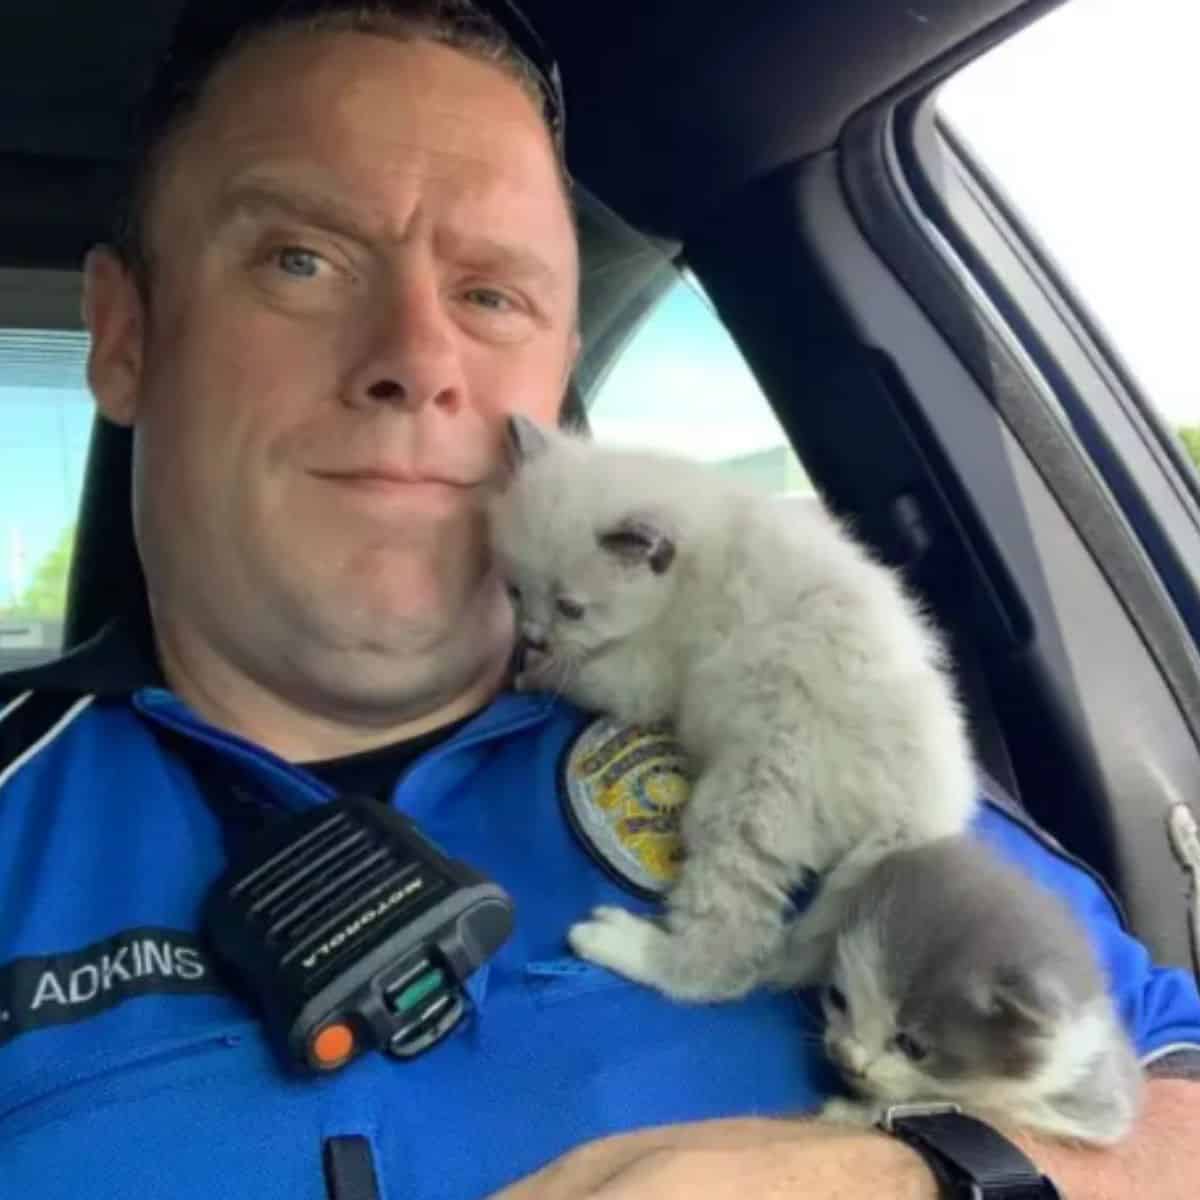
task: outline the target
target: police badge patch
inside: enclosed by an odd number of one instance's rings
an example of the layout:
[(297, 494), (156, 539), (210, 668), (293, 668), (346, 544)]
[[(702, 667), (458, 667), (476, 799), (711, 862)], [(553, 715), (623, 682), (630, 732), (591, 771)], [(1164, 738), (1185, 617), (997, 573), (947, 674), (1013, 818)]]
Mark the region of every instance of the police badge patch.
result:
[(604, 717), (587, 724), (564, 756), (560, 791), (570, 826), (588, 850), (622, 885), (643, 898), (657, 898), (666, 892), (678, 877), (683, 855), (679, 821), (691, 784), (686, 757), (667, 726), (632, 726)]

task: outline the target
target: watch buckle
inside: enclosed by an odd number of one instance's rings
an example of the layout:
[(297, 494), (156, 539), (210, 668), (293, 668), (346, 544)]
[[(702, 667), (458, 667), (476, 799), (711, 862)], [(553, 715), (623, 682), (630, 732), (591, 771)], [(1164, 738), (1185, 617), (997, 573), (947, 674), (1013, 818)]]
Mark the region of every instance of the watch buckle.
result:
[(953, 1114), (962, 1114), (961, 1106), (952, 1102), (897, 1103), (889, 1106), (884, 1112), (878, 1123), (879, 1127), (889, 1133), (894, 1133), (894, 1123), (898, 1120), (914, 1117)]

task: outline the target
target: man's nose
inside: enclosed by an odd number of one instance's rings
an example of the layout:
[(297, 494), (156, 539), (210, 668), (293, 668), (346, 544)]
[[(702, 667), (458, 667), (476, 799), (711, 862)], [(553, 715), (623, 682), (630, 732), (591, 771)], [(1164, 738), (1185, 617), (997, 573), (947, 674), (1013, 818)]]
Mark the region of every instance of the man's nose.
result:
[(413, 413), (430, 406), (453, 416), (465, 401), (465, 387), (453, 322), (435, 280), (417, 279), (397, 285), (390, 302), (377, 314), (363, 358), (350, 385), (350, 402), (356, 406), (387, 405)]

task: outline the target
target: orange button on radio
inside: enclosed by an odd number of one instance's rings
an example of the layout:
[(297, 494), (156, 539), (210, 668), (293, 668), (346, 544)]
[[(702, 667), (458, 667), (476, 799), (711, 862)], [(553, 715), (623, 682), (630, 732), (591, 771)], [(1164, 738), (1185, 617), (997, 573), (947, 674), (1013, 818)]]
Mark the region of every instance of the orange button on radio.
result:
[(310, 1040), (310, 1056), (315, 1065), (322, 1069), (333, 1069), (343, 1064), (355, 1051), (355, 1035), (350, 1026), (343, 1022), (335, 1022), (322, 1027)]

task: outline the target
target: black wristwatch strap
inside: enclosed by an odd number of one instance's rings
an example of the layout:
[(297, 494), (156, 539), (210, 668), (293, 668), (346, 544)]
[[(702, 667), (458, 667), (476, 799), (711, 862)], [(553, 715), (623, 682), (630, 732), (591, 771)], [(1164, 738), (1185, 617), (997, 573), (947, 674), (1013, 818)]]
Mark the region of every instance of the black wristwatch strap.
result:
[(889, 1109), (879, 1126), (905, 1141), (923, 1156), (937, 1177), (945, 1200), (1062, 1200), (1057, 1189), (1015, 1145), (986, 1123), (964, 1114), (953, 1105), (899, 1105)]

